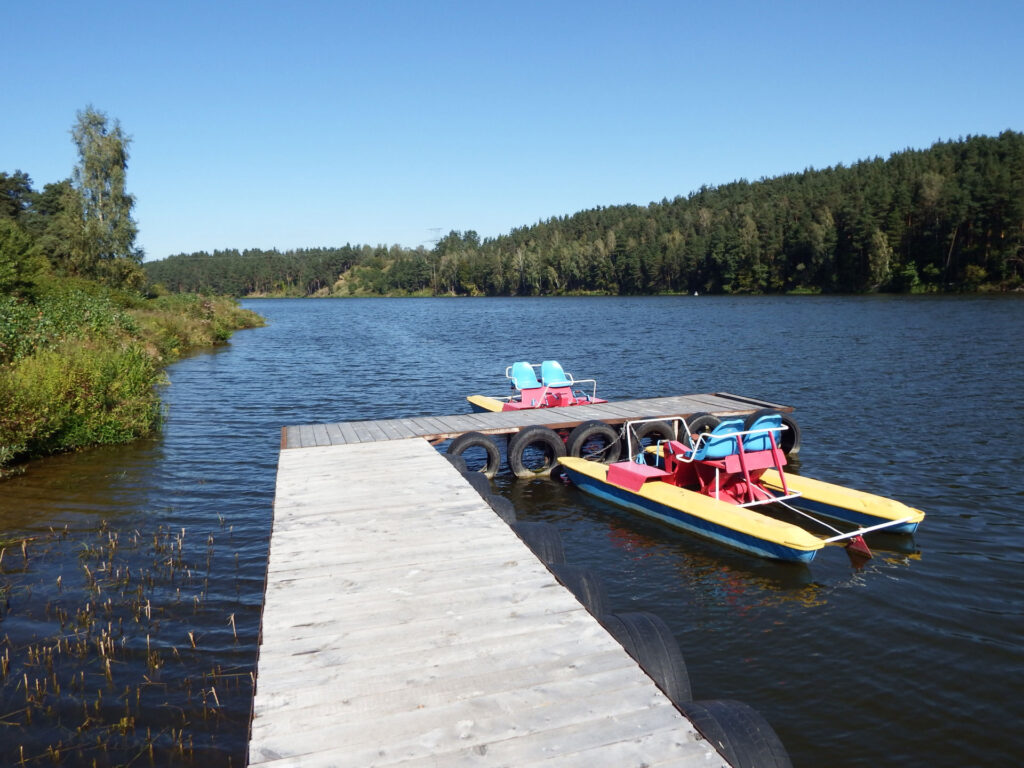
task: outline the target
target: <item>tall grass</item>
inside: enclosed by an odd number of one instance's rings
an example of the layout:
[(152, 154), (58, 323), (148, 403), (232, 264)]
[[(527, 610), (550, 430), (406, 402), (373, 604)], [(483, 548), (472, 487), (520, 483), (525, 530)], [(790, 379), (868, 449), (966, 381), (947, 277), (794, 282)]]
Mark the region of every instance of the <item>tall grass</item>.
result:
[(140, 335), (153, 346), (163, 360), (170, 361), (193, 349), (211, 346), (227, 341), (235, 330), (262, 325), (262, 319), (254, 313), (243, 309), (232, 299), (191, 294), (165, 295), (148, 301), (132, 310), (132, 317), (139, 327)]
[(103, 444), (125, 443), (157, 432), (162, 416), (158, 387), (164, 380), (162, 366), (193, 349), (224, 343), (235, 329), (262, 325), (262, 319), (228, 299), (180, 295), (144, 300), (104, 289), (91, 283), (62, 281), (44, 287), (33, 299), (0, 296), (0, 468), (22, 459)]

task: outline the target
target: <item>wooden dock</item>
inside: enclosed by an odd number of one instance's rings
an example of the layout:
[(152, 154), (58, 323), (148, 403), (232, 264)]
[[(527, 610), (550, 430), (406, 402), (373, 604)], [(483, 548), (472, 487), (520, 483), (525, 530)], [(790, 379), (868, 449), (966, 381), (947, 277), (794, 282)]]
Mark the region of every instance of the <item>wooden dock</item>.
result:
[(409, 418), (306, 425), (285, 427), (282, 431), (282, 448), (303, 448), (421, 437), (435, 443), (472, 431), (488, 434), (508, 434), (530, 425), (544, 425), (554, 429), (571, 428), (587, 420), (598, 420), (616, 425), (632, 419), (683, 416), (705, 411), (720, 416), (748, 413), (761, 408), (770, 408), (791, 413), (792, 407), (726, 393), (713, 393), (632, 400), (580, 406), (446, 416), (419, 416)]
[[(286, 428), (283, 449), (279, 461), (248, 764), (268, 767), (371, 766), (577, 766), (589, 768), (636, 766), (726, 766), (724, 761), (630, 658), (429, 442), (472, 429), (495, 433), (514, 431), (529, 414), (484, 414)], [(540, 421), (631, 418), (621, 403), (613, 416), (602, 406), (547, 410)], [(723, 410), (703, 403), (671, 406), (670, 411)], [(651, 401), (641, 408), (643, 415), (670, 415)], [(743, 399), (745, 410), (770, 405)]]

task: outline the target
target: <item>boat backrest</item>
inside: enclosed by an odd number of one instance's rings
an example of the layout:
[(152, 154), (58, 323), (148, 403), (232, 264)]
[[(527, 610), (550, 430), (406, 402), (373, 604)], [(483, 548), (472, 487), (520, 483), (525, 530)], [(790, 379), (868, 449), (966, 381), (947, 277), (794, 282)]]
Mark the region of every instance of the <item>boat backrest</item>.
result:
[(541, 384), (538, 381), (532, 365), (527, 362), (516, 362), (511, 367), (510, 377), (515, 387), (519, 390), (540, 388)]
[[(782, 420), (781, 414), (773, 413), (759, 417), (748, 429), (753, 432), (760, 430), (769, 430), (774, 436), (776, 447), (780, 442), (781, 438)], [(769, 431), (764, 431), (757, 434), (750, 434), (743, 437), (744, 451), (762, 451), (771, 449), (771, 440), (769, 436)]]
[(724, 419), (708, 434), (704, 436), (700, 447), (694, 456), (695, 460), (716, 459), (721, 459), (738, 452), (739, 448), (735, 433), (743, 431), (743, 419)]
[(556, 361), (548, 360), (541, 363), (541, 377), (544, 385), (550, 387), (562, 387), (571, 386), (573, 382), (565, 373), (561, 365)]

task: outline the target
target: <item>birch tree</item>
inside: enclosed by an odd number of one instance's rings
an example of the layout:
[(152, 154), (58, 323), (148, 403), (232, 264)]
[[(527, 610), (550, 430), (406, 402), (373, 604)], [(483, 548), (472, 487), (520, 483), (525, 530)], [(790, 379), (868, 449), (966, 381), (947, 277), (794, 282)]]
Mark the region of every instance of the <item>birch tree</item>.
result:
[(126, 192), (125, 185), (130, 138), (124, 134), (117, 119), (110, 124), (106, 115), (90, 105), (77, 113), (77, 121), (71, 130), (72, 139), (78, 150), (79, 159), (72, 176), (71, 198), (65, 208), (72, 220), (69, 224), (70, 272), (100, 279), (120, 287), (139, 288), (144, 280), (141, 268), (142, 252), (134, 246), (137, 228), (131, 214), (136, 198)]

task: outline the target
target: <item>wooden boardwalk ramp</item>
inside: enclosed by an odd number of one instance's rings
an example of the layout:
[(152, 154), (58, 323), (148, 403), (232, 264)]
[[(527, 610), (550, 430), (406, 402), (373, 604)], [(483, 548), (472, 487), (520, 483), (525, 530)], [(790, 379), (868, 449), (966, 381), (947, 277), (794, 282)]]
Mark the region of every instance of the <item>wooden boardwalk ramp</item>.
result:
[(403, 766), (586, 766), (724, 766), (724, 761), (621, 648), (426, 440), (415, 438), (309, 447), (280, 453), (249, 755), (250, 766)]

